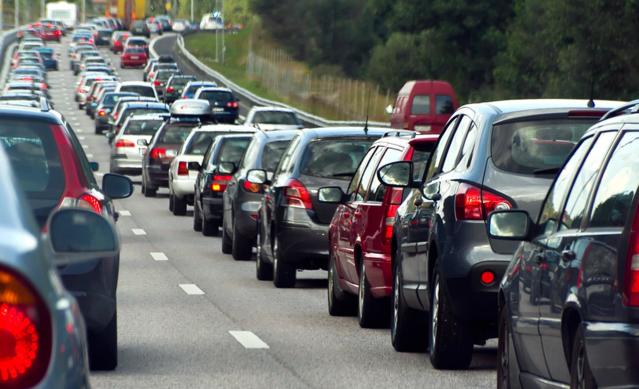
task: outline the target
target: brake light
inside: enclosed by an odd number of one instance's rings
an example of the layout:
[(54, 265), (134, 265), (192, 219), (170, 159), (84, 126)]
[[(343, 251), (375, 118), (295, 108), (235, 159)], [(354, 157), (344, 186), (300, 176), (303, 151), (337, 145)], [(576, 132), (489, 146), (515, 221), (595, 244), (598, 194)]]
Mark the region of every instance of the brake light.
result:
[(284, 191), (285, 202), (286, 206), (295, 208), (299, 208), (312, 209), (312, 203), (310, 195), (308, 191), (304, 185), (299, 181), (295, 179), (290, 179), (287, 186)]
[(154, 86), (160, 86), (161, 84), (161, 82), (157, 80), (156, 79), (153, 83)]
[(157, 159), (161, 158), (166, 157), (166, 149), (164, 148), (153, 148), (150, 153), (150, 158), (153, 159)]
[(100, 214), (102, 213), (102, 205), (100, 201), (94, 196), (90, 194), (83, 194), (78, 200), (77, 206), (79, 207), (88, 209)]
[(113, 116), (115, 121), (116, 119), (117, 121), (119, 114), (119, 112), (115, 112)]
[(229, 181), (231, 180), (232, 176), (230, 175), (213, 175), (213, 180), (210, 186), (211, 190), (214, 192), (224, 192), (227, 187)]
[(389, 188), (389, 194), (386, 195), (390, 197), (389, 204), (386, 210), (384, 221), (384, 234), (385, 242), (390, 243), (393, 233), (393, 227), (397, 210), (402, 201), (403, 193), (403, 188)]
[(260, 184), (252, 183), (247, 180), (244, 180), (242, 184), (243, 189), (251, 193), (259, 193), (261, 189), (261, 185)]
[(167, 93), (170, 93), (174, 92), (174, 88), (170, 86), (170, 87), (167, 88)]
[(628, 306), (639, 307), (639, 210), (635, 211), (635, 215), (629, 239), (629, 248), (627, 256), (627, 264), (624, 297), (624, 304)]
[(238, 108), (239, 106), (239, 105), (237, 101), (227, 102), (227, 107), (232, 108)]
[(178, 176), (189, 175), (189, 171), (188, 169), (187, 162), (183, 161), (180, 161), (178, 164), (178, 168), (177, 172)]
[(507, 210), (512, 208), (512, 204), (504, 198), (494, 193), (488, 191), (468, 184), (462, 183), (459, 187), (458, 191), (455, 197), (455, 207), (457, 220), (485, 220), (490, 213), (496, 210)]
[(106, 113), (105, 111), (101, 109), (101, 110), (98, 111), (98, 116), (103, 117), (107, 114)]
[(135, 147), (135, 145), (132, 141), (123, 139), (118, 139), (115, 144), (115, 148), (122, 148)]
[(485, 270), (487, 271), (483, 271), (480, 275), (480, 282), (485, 286), (490, 286), (494, 283), (496, 278), (495, 273), (489, 270)]

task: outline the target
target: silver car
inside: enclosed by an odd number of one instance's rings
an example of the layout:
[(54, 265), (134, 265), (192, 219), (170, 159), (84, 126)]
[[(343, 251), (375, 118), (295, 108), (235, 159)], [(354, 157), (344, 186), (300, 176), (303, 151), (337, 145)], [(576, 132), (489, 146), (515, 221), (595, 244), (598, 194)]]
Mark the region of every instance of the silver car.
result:
[(133, 115), (127, 118), (120, 131), (116, 134), (111, 146), (110, 165), (110, 172), (124, 174), (138, 175), (141, 174), (142, 162), (143, 157), (147, 150), (147, 146), (152, 137), (164, 122), (165, 117), (157, 114), (145, 114), (143, 115)]

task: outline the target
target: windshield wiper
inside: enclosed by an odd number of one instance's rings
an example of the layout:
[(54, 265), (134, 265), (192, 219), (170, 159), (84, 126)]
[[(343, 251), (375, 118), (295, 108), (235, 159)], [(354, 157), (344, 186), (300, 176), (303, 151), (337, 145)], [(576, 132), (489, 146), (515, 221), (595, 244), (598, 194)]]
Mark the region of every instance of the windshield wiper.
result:
[(556, 175), (561, 169), (560, 165), (559, 167), (556, 167), (541, 169), (534, 170), (533, 173), (536, 175)]

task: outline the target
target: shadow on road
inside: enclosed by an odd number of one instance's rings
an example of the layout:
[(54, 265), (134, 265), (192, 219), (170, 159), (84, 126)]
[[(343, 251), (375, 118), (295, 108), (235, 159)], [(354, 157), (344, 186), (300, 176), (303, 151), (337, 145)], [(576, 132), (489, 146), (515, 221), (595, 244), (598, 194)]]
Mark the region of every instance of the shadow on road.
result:
[(326, 289), (327, 287), (327, 280), (325, 279), (299, 279), (298, 277), (295, 287), (297, 289)]

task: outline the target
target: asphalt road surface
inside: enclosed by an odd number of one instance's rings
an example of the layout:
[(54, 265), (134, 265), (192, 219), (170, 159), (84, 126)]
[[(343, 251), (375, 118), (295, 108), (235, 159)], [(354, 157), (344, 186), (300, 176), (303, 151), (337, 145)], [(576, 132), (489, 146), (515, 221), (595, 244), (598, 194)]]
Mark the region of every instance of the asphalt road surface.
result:
[[(391, 347), (389, 329), (367, 330), (360, 329), (355, 318), (336, 318), (328, 315), (326, 305), (326, 272), (318, 271), (300, 273), (295, 289), (275, 289), (271, 283), (255, 280), (255, 262), (237, 262), (221, 252), (220, 237), (207, 238), (193, 231), (191, 209), (186, 217), (175, 217), (169, 212), (167, 190), (160, 190), (158, 198), (146, 199), (140, 193), (140, 177), (132, 177), (136, 183), (136, 193), (130, 198), (116, 203), (121, 216), (118, 225), (122, 246), (118, 299), (119, 363), (117, 371), (92, 373), (92, 384), (97, 388), (444, 388), (495, 387), (496, 342), (477, 350), (470, 371), (435, 371), (424, 353), (396, 353)], [(104, 136), (94, 135), (93, 121), (79, 109), (73, 99), (75, 78), (70, 70), (64, 43), (51, 45), (61, 54), (61, 71), (50, 72), (51, 93), (57, 109), (73, 124), (90, 160), (99, 162), (101, 172), (108, 171), (109, 147)], [(141, 70), (119, 70), (119, 59), (103, 49), (117, 67), (122, 80), (141, 80)]]

